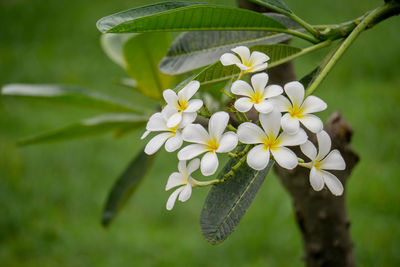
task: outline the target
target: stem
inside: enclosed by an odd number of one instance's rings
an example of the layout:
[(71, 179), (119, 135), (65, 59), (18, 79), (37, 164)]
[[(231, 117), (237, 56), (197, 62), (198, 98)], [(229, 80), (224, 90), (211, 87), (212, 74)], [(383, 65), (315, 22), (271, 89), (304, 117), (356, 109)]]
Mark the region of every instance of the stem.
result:
[(307, 96), (312, 94), (324, 79), (338, 61), (344, 53), (355, 40), (362, 31), (367, 28), (370, 22), (371, 22), (384, 13), (388, 10), (392, 8), (392, 6), (388, 4), (377, 8), (367, 15), (358, 25), (344, 41), (342, 44), (334, 54), (330, 60), (320, 74), (310, 86), (307, 90), (306, 95)]
[(233, 166), (229, 172), (225, 174), (221, 180), (218, 181), (221, 183), (222, 183), (226, 181), (229, 177), (233, 176), (235, 172), (244, 162), (246, 158), (247, 157), (243, 156), (236, 165)]
[(320, 43), (306, 48), (301, 50), (299, 53), (294, 54), (290, 56), (274, 62), (268, 65), (268, 68), (271, 68), (282, 64), (290, 61), (297, 58), (309, 53), (328, 46), (333, 42), (331, 40), (327, 40)]
[(314, 37), (319, 38), (321, 35), (319, 31), (313, 28), (313, 26), (308, 23), (293, 13), (290, 13), (286, 15), (298, 23), (310, 33), (314, 36)]
[(198, 181), (192, 178), (194, 181), (193, 185), (197, 187), (203, 187), (215, 184), (220, 183), (220, 180), (216, 179), (208, 181)]
[(291, 29), (274, 29), (271, 31), (286, 33), (300, 38), (308, 41), (312, 43), (318, 43), (319, 41), (318, 39), (313, 36), (308, 35), (298, 31)]

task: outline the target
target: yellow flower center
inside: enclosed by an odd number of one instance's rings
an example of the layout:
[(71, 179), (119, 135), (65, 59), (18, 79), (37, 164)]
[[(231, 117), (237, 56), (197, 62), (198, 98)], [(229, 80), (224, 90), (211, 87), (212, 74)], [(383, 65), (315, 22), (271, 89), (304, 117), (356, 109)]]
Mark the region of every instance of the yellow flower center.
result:
[(314, 163), (314, 167), (318, 170), (320, 170), (321, 166), (322, 165), (320, 161), (315, 161)]
[(173, 134), (174, 137), (176, 134), (176, 132), (179, 126), (179, 123), (177, 126), (170, 128), (169, 127), (169, 131)]
[(187, 106), (188, 108), (188, 103), (186, 99), (179, 99), (177, 104), (177, 108), (179, 111), (183, 111), (186, 110)]
[(268, 149), (272, 150), (276, 150), (278, 148), (279, 144), (280, 143), (278, 139), (276, 139), (271, 135), (269, 135), (268, 138), (264, 138), (262, 141), (264, 144), (265, 149), (268, 150)]
[(298, 107), (297, 105), (292, 106), (294, 107), (289, 108), (289, 113), (292, 118), (302, 118), (303, 116), (303, 109), (302, 107)]
[(252, 102), (255, 104), (257, 104), (261, 103), (261, 102), (263, 99), (263, 95), (259, 92), (258, 91), (250, 95), (251, 101)]
[(217, 138), (213, 138), (211, 139), (206, 142), (207, 150), (211, 152), (215, 152), (218, 149), (219, 145), (218, 141), (215, 139)]

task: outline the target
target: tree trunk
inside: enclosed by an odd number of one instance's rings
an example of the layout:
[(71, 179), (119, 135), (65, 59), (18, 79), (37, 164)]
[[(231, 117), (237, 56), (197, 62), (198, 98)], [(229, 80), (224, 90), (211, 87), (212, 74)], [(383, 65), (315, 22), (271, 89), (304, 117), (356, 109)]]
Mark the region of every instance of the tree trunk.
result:
[[(291, 171), (281, 168), (275, 164), (275, 170), (279, 177), (282, 183), (289, 193), (292, 199), (297, 222), (299, 226), (302, 236), (304, 251), (304, 260), (308, 266), (338, 266), (343, 267), (354, 266), (353, 247), (349, 231), (350, 223), (347, 214), (344, 195), (339, 197), (335, 197), (327, 190), (316, 192), (313, 190), (309, 182), (309, 170), (305, 168), (297, 168)], [(333, 172), (341, 181), (345, 187), (344, 194), (346, 193), (346, 182), (352, 170), (359, 159), (358, 155), (351, 149), (349, 145), (353, 130), (337, 111), (330, 116), (325, 128), (332, 140), (332, 149), (338, 149), (341, 153), (346, 163), (346, 170)], [(291, 63), (287, 63), (269, 70), (270, 82), (282, 85), (287, 82), (295, 80), (295, 72)], [(238, 0), (239, 7), (261, 12), (267, 12), (268, 10), (246, 0)], [(303, 155), (298, 147), (294, 149), (297, 155)], [(315, 135), (309, 134), (311, 141), (315, 142)]]

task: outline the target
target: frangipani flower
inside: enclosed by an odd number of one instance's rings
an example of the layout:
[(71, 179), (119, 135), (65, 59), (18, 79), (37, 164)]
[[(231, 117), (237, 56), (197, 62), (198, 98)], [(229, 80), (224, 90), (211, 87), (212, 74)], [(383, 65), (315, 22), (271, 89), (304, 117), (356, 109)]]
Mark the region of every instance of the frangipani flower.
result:
[(309, 113), (318, 112), (327, 109), (327, 104), (322, 100), (315, 96), (309, 96), (304, 100), (305, 91), (303, 86), (300, 82), (294, 81), (288, 83), (283, 87), (290, 100), (283, 96), (279, 96), (270, 100), (276, 105), (280, 112), (289, 112), (284, 114), (281, 120), (283, 130), (291, 133), (295, 133), (300, 129), (299, 122), (300, 122), (308, 129), (313, 132), (316, 133), (323, 129), (323, 124), (319, 117)]
[(281, 113), (274, 109), (273, 111), (267, 114), (261, 114), (259, 116), (262, 129), (256, 124), (248, 122), (242, 123), (238, 128), (237, 134), (240, 142), (247, 144), (259, 144), (250, 150), (247, 156), (247, 162), (250, 167), (256, 170), (261, 170), (266, 167), (270, 159), (270, 154), (271, 152), (276, 162), (282, 167), (288, 169), (292, 169), (296, 167), (298, 163), (298, 159), (295, 153), (285, 146), (294, 146), (302, 144), (306, 142), (307, 136), (303, 129), (300, 129), (296, 134), (290, 134), (286, 132), (279, 134), (281, 126), (280, 124), (281, 118)]
[(191, 97), (196, 93), (200, 86), (200, 83), (197, 81), (192, 81), (189, 83), (176, 94), (172, 89), (168, 89), (163, 92), (163, 96), (166, 102), (167, 102), (167, 106), (175, 110), (175, 113), (168, 119), (167, 124), (168, 127), (175, 127), (181, 122), (183, 114), (191, 113), (196, 112), (202, 107), (203, 101), (199, 99), (190, 100)]
[(232, 84), (231, 91), (233, 94), (245, 96), (240, 98), (236, 101), (234, 105), (237, 110), (241, 112), (246, 112), (250, 110), (253, 106), (258, 112), (263, 113), (268, 113), (272, 111), (274, 107), (272, 103), (266, 99), (268, 98), (275, 97), (282, 94), (283, 90), (281, 86), (277, 85), (271, 85), (267, 87), (266, 86), (269, 78), (267, 73), (260, 73), (252, 76), (251, 79), (252, 88), (247, 82), (240, 80), (236, 81)]
[(195, 119), (197, 115), (196, 113), (189, 113), (184, 116), (182, 120), (177, 126), (173, 127), (168, 127), (167, 124), (168, 119), (175, 114), (174, 110), (167, 106), (163, 110), (152, 115), (149, 120), (146, 126), (146, 132), (142, 135), (141, 139), (144, 139), (151, 132), (156, 131), (156, 132), (160, 131), (164, 132), (153, 137), (147, 144), (144, 151), (146, 154), (151, 155), (157, 152), (161, 146), (165, 143), (165, 148), (167, 152), (172, 152), (180, 148), (183, 142), (181, 132), (184, 127), (192, 123)]
[(344, 170), (346, 166), (345, 162), (339, 151), (336, 149), (329, 152), (331, 148), (331, 140), (329, 136), (325, 131), (320, 131), (322, 132), (317, 133), (317, 137), (319, 150), (318, 154), (315, 146), (309, 140), (300, 146), (301, 150), (306, 156), (312, 160), (311, 162), (307, 163), (300, 163), (301, 166), (307, 167), (311, 169), (310, 174), (310, 183), (314, 190), (318, 191), (322, 190), (325, 184), (332, 193), (333, 195), (340, 196), (343, 192), (343, 186), (338, 178), (325, 170)]
[(240, 59), (235, 55), (231, 53), (227, 53), (223, 54), (220, 58), (221, 63), (225, 66), (231, 65), (235, 64), (238, 67), (245, 73), (258, 72), (266, 69), (268, 65), (267, 60), (268, 62), (269, 58), (266, 54), (256, 51), (255, 51), (250, 54), (250, 50), (244, 46), (239, 46), (231, 50), (240, 56)]
[(179, 160), (189, 160), (203, 153), (205, 153), (201, 161), (201, 171), (203, 175), (208, 176), (214, 174), (218, 168), (219, 162), (216, 153), (226, 153), (231, 151), (237, 146), (238, 140), (237, 135), (233, 132), (224, 132), (229, 120), (229, 116), (228, 113), (221, 111), (212, 115), (209, 121), (209, 133), (199, 124), (193, 124), (189, 125), (182, 131), (183, 140), (197, 144), (188, 145), (178, 152), (178, 156)]
[(173, 207), (178, 196), (180, 201), (183, 202), (187, 201), (190, 197), (192, 192), (192, 187), (195, 181), (191, 176), (192, 173), (199, 168), (200, 163), (200, 159), (193, 159), (186, 167), (186, 161), (179, 161), (178, 168), (179, 172), (175, 172), (170, 175), (166, 187), (166, 191), (167, 191), (174, 187), (179, 186), (169, 197), (166, 206), (167, 210), (172, 210)]

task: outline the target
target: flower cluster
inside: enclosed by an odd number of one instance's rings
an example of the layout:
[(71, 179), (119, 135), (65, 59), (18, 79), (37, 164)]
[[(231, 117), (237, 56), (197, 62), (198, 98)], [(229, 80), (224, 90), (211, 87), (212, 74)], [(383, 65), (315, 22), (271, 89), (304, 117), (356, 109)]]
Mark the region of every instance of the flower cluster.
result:
[[(247, 165), (256, 170), (263, 170), (272, 157), (279, 166), (288, 169), (293, 169), (297, 166), (305, 167), (310, 169), (310, 183), (313, 189), (317, 191), (322, 190), (325, 184), (334, 195), (342, 195), (343, 187), (338, 178), (327, 170), (345, 170), (345, 163), (339, 151), (331, 150), (331, 141), (329, 136), (323, 129), (323, 123), (314, 113), (326, 110), (327, 104), (316, 96), (305, 97), (305, 90), (302, 84), (296, 81), (285, 84), (283, 88), (278, 85), (267, 85), (269, 78), (268, 74), (260, 71), (267, 69), (269, 57), (263, 53), (255, 51), (251, 53), (247, 47), (240, 46), (231, 50), (236, 54), (226, 53), (221, 56), (220, 60), (223, 65), (236, 65), (241, 71), (236, 81), (231, 84), (230, 92), (234, 95), (224, 92), (233, 98), (234, 102), (228, 109), (239, 123), (237, 129), (230, 124), (231, 118), (229, 113), (225, 111), (219, 111), (211, 115), (201, 99), (192, 99), (201, 85), (198, 81), (191, 81), (178, 92), (168, 89), (162, 93), (166, 104), (162, 111), (152, 115), (147, 124), (142, 139), (146, 137), (152, 132), (159, 132), (146, 144), (145, 153), (150, 155), (156, 153), (165, 143), (165, 150), (169, 152), (180, 151), (176, 154), (179, 160), (178, 167), (179, 172), (175, 172), (170, 175), (166, 186), (166, 190), (178, 187), (170, 196), (167, 202), (167, 209), (172, 210), (176, 199), (185, 202), (191, 195), (192, 187), (210, 185), (220, 182), (219, 180), (203, 181), (198, 181), (191, 176), (193, 172), (200, 168), (201, 173), (205, 176), (213, 175), (217, 170), (219, 165), (218, 153), (228, 153), (232, 157), (246, 157)], [(309, 141), (306, 133), (302, 127), (316, 134), (319, 148), (318, 152), (313, 143)], [(301, 159), (288, 147), (300, 146), (302, 153), (309, 158), (309, 163)], [(207, 111), (205, 116), (209, 123), (196, 123), (197, 114), (203, 115), (202, 108)], [(246, 113), (253, 109), (258, 114), (253, 123), (247, 118)], [(247, 145), (244, 152), (232, 153), (239, 143)], [(249, 83), (240, 79), (247, 73), (256, 73), (251, 78)], [(184, 142), (190, 143), (182, 148)]]

